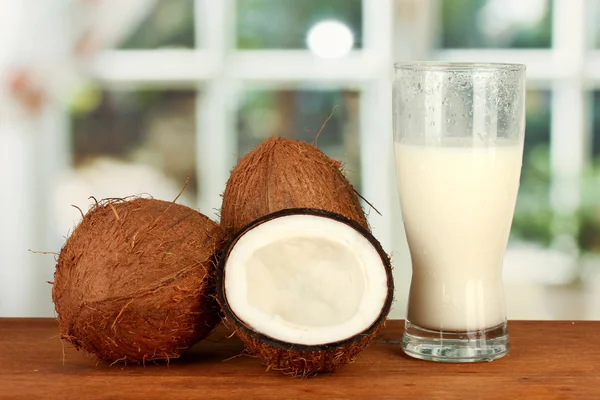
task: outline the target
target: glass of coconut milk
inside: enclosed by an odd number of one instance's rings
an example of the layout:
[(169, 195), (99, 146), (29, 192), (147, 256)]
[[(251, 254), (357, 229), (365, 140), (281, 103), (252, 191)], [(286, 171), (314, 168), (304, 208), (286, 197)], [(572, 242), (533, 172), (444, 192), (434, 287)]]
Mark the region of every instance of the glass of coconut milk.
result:
[(502, 277), (502, 266), (511, 227), (521, 172), (525, 122), (525, 66), (512, 64), (426, 63), (396, 63), (393, 93), (394, 139), (396, 167), (401, 209), (412, 261), (412, 274), (407, 316), (402, 344), (405, 354), (425, 360), (457, 362), (491, 361), (507, 354), (509, 346)]

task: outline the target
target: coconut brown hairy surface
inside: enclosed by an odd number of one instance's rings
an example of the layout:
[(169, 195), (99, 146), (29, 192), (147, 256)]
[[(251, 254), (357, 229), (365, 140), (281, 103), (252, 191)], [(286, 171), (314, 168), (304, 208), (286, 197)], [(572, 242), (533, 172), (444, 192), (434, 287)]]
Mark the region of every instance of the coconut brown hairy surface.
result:
[(277, 137), (272, 137), (262, 142), (251, 151), (242, 157), (232, 171), (224, 192), (221, 213), (221, 224), (228, 235), (232, 236), (253, 221), (267, 214), (284, 209), (295, 208), (315, 208), (334, 212), (356, 221), (369, 230), (367, 219), (354, 189), (342, 172), (340, 162), (330, 158), (316, 147), (305, 142)]
[(229, 243), (222, 256), (217, 274), (217, 297), (221, 306), (225, 323), (245, 344), (247, 351), (261, 360), (268, 369), (278, 370), (292, 376), (308, 376), (325, 372), (333, 372), (345, 364), (351, 363), (370, 343), (385, 321), (391, 307), (394, 286), (390, 261), (378, 242), (369, 231), (356, 222), (338, 214), (316, 209), (286, 209), (264, 216), (247, 226)]
[(202, 214), (182, 205), (153, 199), (138, 198), (131, 200), (106, 200), (93, 207), (74, 230), (61, 250), (56, 267), (52, 295), (56, 310), (62, 339), (108, 362), (142, 363), (154, 360), (167, 360), (178, 357), (183, 351), (207, 335), (219, 321), (219, 308), (214, 298), (216, 262), (216, 254), (224, 248), (223, 232), (218, 225)]

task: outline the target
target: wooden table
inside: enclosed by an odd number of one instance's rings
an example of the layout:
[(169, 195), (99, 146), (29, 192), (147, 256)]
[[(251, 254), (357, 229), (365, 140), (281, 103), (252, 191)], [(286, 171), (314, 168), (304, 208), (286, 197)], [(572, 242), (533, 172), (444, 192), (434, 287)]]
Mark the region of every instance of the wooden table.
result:
[(47, 319), (0, 319), (0, 399), (72, 398), (85, 399), (193, 399), (293, 399), (297, 398), (334, 399), (451, 399), (455, 398), (482, 399), (600, 399), (600, 322), (554, 322), (520, 321), (508, 323), (513, 345), (511, 353), (502, 359), (489, 363), (467, 364), (444, 364), (414, 360), (403, 355), (399, 343), (402, 332), (403, 321), (391, 321), (373, 345), (363, 352), (354, 364), (345, 366), (339, 373), (305, 379), (293, 378), (265, 369), (257, 360), (246, 356), (235, 357), (243, 348), (236, 338), (226, 338), (226, 330), (219, 328), (212, 336), (169, 365), (125, 366), (107, 366), (60, 343), (55, 321)]

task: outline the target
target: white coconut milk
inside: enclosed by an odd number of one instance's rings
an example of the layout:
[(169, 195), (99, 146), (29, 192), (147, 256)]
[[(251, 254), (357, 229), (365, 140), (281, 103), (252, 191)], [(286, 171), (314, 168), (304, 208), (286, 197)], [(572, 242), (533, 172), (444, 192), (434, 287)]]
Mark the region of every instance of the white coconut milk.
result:
[(412, 323), (425, 328), (449, 331), (470, 331), (493, 327), (505, 321), (505, 313), (502, 280), (502, 263), (508, 240), (518, 190), (522, 159), (522, 145), (518, 142), (497, 142), (497, 146), (474, 146), (463, 138), (434, 147), (417, 145), (395, 144), (397, 172), (403, 217), (412, 259), (413, 273), (409, 301), (408, 319)]

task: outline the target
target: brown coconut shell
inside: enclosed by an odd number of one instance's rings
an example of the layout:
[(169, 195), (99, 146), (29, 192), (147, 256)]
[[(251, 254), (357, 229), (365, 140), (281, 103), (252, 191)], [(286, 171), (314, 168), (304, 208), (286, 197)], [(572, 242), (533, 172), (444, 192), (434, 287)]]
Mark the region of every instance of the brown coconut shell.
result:
[(263, 141), (251, 151), (242, 157), (232, 171), (224, 192), (221, 213), (221, 225), (230, 238), (253, 221), (263, 216), (283, 209), (296, 208), (311, 208), (327, 210), (344, 216), (357, 222), (366, 229), (370, 229), (356, 192), (343, 173), (341, 163), (330, 158), (315, 146), (305, 142), (277, 137), (272, 137)]
[(174, 203), (151, 199), (138, 198), (131, 200), (110, 200), (99, 203), (88, 212), (67, 240), (61, 251), (57, 262), (52, 293), (62, 339), (102, 360), (110, 362), (141, 363), (175, 358), (192, 345), (209, 334), (220, 320), (219, 308), (214, 296), (215, 289), (216, 255), (225, 245), (223, 232), (219, 225), (193, 209)]
[[(369, 346), (381, 328), (384, 327), (393, 302), (394, 284), (390, 259), (376, 238), (366, 228), (355, 221), (347, 218), (342, 215), (319, 209), (299, 208), (281, 210), (262, 217), (243, 228), (229, 243), (223, 253), (217, 273), (217, 297), (222, 310), (224, 324), (236, 334), (244, 343), (246, 351), (261, 360), (268, 370), (277, 370), (287, 375), (305, 377), (316, 375), (320, 373), (330, 373), (336, 371), (345, 364), (353, 363), (358, 355)], [(246, 323), (238, 317), (229, 305), (225, 288), (225, 277), (227, 273), (227, 262), (229, 254), (243, 235), (258, 226), (266, 222), (280, 217), (298, 214), (323, 216), (346, 224), (361, 233), (374, 247), (381, 257), (387, 278), (387, 296), (382, 309), (374, 323), (366, 330), (341, 341), (319, 345), (304, 345), (285, 342), (266, 335)]]

